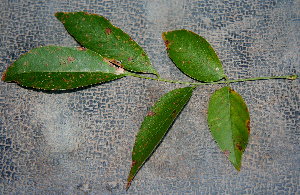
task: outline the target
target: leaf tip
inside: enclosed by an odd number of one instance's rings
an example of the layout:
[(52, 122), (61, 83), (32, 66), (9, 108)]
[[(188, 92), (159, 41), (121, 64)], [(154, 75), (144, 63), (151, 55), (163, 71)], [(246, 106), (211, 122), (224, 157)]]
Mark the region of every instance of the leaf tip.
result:
[(5, 82), (6, 80), (6, 73), (7, 69), (2, 75), (1, 79)]
[(136, 173), (136, 171), (133, 171), (133, 167), (137, 164), (137, 161), (136, 160), (132, 160), (132, 163), (130, 172), (128, 178), (127, 187), (126, 185), (126, 189), (127, 191), (130, 185), (131, 185), (131, 181), (132, 181)]
[(60, 21), (61, 16), (65, 14), (62, 12), (57, 12), (55, 15), (55, 17), (59, 19)]
[(239, 173), (241, 169), (241, 163), (234, 163), (230, 162), (234, 165), (234, 167)]
[(75, 14), (72, 12), (57, 12), (55, 15), (55, 17), (63, 23), (65, 23), (64, 19), (65, 21), (65, 19), (70, 17), (69, 14)]
[(131, 181), (128, 181), (126, 187), (126, 191), (127, 191), (131, 183)]

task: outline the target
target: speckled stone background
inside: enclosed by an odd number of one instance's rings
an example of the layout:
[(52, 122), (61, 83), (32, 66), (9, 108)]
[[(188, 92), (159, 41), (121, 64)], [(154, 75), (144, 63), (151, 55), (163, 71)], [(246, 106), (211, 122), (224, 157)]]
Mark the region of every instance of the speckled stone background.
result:
[[(199, 86), (194, 92), (191, 99), (181, 113), (158, 149), (138, 173), (128, 191), (125, 191), (126, 181), (131, 165), (131, 152), (135, 138), (144, 116), (159, 97), (171, 90), (183, 86), (179, 85), (127, 77), (115, 81), (78, 90), (65, 92), (46, 92), (24, 88), (12, 83), (0, 82), (0, 194), (210, 194), (300, 194), (300, 155), (299, 102), (300, 80), (271, 80), (234, 83), (230, 86), (243, 97), (249, 109), (251, 117), (251, 133), (249, 143), (244, 153), (241, 171), (237, 172), (217, 146), (210, 133), (206, 119), (209, 99), (213, 93), (224, 85)], [(69, 12), (82, 11), (103, 15), (137, 41), (147, 53), (155, 68), (162, 78), (186, 81), (193, 81), (175, 67), (166, 52), (164, 43), (161, 37), (162, 32), (184, 28), (198, 33), (209, 41), (219, 56), (227, 76), (232, 79), (266, 76), (275, 76), (296, 74), (300, 75), (299, 62), (300, 36), (300, 0), (294, 0), (181, 0), (157, 0), (141, 1), (119, 0), (38, 0), (0, 0), (0, 69), (1, 73), (23, 54), (38, 46), (52, 45), (73, 46), (78, 45), (54, 16), (57, 11)]]

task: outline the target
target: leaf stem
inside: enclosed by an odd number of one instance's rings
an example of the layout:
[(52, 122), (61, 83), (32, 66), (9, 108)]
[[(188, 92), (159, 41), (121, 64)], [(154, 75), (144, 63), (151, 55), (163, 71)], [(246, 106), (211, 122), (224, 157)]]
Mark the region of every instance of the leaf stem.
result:
[(129, 72), (125, 72), (126, 76), (132, 76), (134, 77), (147, 79), (159, 81), (174, 83), (192, 85), (201, 85), (218, 84), (231, 83), (238, 82), (251, 81), (260, 80), (277, 79), (286, 79), (295, 80), (297, 77), (297, 75), (279, 76), (262, 77), (252, 78), (241, 79), (231, 80), (226, 79), (225, 81), (207, 82), (208, 83), (196, 82), (187, 82), (171, 80), (159, 78), (154, 78), (141, 75)]

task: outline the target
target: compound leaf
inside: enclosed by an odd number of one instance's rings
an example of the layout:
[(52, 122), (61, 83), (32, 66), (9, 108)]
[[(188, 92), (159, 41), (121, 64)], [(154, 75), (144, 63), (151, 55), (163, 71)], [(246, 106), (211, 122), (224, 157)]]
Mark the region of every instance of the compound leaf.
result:
[(186, 30), (177, 30), (173, 31), (165, 32), (162, 35), (166, 45), (169, 56), (178, 68), (183, 72), (189, 76), (199, 81), (210, 82), (217, 81), (225, 77), (222, 65), (217, 55), (209, 43), (202, 37), (190, 31)]
[(250, 132), (250, 116), (246, 105), (242, 97), (238, 93), (234, 91), (228, 86), (226, 86), (216, 91), (212, 96), (210, 100), (208, 111), (208, 124), (212, 134), (219, 146), (222, 151), (227, 157), (238, 171), (240, 171), (242, 155), (247, 145)]
[(105, 60), (98, 54), (92, 51), (82, 47), (72, 47), (50, 46), (36, 48), (22, 56), (12, 64), (12, 66), (8, 67), (6, 71), (2, 76), (3, 81), (9, 82), (14, 81), (23, 86), (48, 90), (61, 90), (81, 87), (108, 81), (123, 77), (127, 74), (124, 69), (117, 67)]
[(132, 155), (132, 164), (128, 179), (127, 190), (133, 178), (143, 164), (149, 157), (153, 152), (175, 119), (178, 114), (191, 97), (194, 87), (187, 87), (183, 88), (176, 89), (168, 93), (161, 97), (151, 109), (145, 118), (141, 126), (136, 138), (135, 144), (133, 148)]
[(93, 14), (89, 14), (84, 12), (66, 13), (61, 12), (57, 12), (55, 16), (63, 23), (65, 27), (68, 31), (81, 45), (98, 53), (111, 62), (116, 64), (124, 68), (124, 69), (136, 72), (149, 73), (158, 74), (153, 67), (148, 57), (145, 52), (129, 35), (125, 33), (120, 29), (114, 26), (104, 17)]

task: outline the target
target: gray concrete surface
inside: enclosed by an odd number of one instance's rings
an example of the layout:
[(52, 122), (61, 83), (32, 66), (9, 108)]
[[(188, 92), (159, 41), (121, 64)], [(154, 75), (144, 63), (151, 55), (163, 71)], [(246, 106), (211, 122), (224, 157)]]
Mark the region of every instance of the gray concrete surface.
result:
[[(249, 109), (251, 117), (251, 133), (249, 143), (244, 153), (241, 171), (237, 172), (217, 146), (210, 133), (206, 119), (209, 97), (223, 85), (199, 86), (158, 149), (138, 173), (127, 193), (125, 189), (127, 176), (131, 165), (131, 151), (135, 138), (144, 116), (159, 97), (171, 90), (183, 86), (128, 77), (115, 81), (72, 92), (47, 92), (25, 89), (13, 83), (0, 82), (0, 102), (1, 106), (0, 119), (0, 194), (210, 194), (300, 194), (299, 178), (300, 174), (299, 80), (275, 80), (257, 81), (231, 84), (231, 87), (243, 97)], [(78, 46), (54, 15), (58, 11), (72, 12), (85, 11), (105, 16), (115, 25), (125, 31), (144, 48), (156, 69), (162, 78), (187, 81), (192, 81), (177, 69), (168, 57), (161, 35), (164, 31), (180, 29), (184, 28), (195, 32), (206, 38), (214, 48), (221, 60), (226, 74), (230, 79), (299, 74), (300, 24), (300, 0), (236, 0), (232, 1), (226, 0), (163, 0), (159, 1), (99, 0), (64, 1), (54, 0), (1, 0), (0, 7), (0, 72), (3, 73), (8, 66), (21, 55), (36, 47), (48, 45)]]

